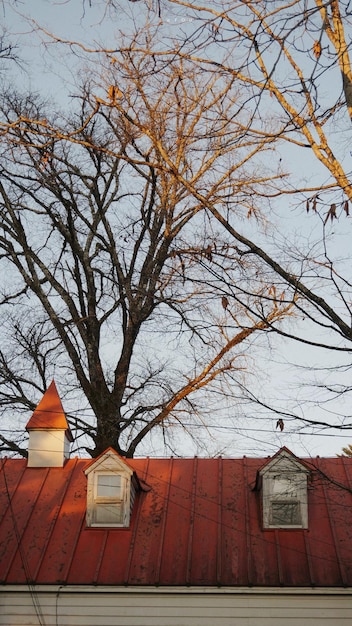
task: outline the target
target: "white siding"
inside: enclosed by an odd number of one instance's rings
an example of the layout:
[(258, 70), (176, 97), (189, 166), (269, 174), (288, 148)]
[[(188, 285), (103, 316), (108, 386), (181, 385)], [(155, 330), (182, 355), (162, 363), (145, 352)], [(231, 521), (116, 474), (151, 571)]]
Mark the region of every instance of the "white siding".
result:
[(306, 590), (289, 592), (281, 589), (258, 592), (251, 590), (206, 590), (202, 591), (194, 589), (182, 591), (161, 590), (139, 591), (135, 590), (90, 588), (86, 590), (72, 588), (61, 588), (50, 591), (36, 590), (33, 595), (27, 592), (4, 587), (0, 589), (0, 626), (31, 626), (40, 624), (44, 626), (237, 626), (303, 626), (346, 626), (351, 624), (352, 614), (352, 590)]

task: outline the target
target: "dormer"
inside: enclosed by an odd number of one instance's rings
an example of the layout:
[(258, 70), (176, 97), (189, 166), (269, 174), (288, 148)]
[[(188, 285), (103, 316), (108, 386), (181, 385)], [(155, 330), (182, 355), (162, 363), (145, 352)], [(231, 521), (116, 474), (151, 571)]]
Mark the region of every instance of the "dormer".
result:
[(92, 462), (85, 471), (87, 478), (87, 508), (86, 521), (88, 527), (129, 527), (131, 515), (136, 493), (139, 487), (139, 483), (136, 475), (124, 459), (112, 448), (108, 449)]
[(72, 434), (68, 424), (54, 380), (53, 380), (44, 394), (42, 399), (35, 410), (27, 424), (26, 428), (29, 434), (28, 455), (28, 467), (63, 467), (64, 463), (69, 457), (70, 445), (73, 440)]
[(304, 529), (308, 528), (308, 501), (307, 484), (310, 471), (306, 464), (300, 460), (286, 448), (283, 448), (259, 470), (258, 475), (262, 501), (262, 518), (263, 528), (270, 529)]

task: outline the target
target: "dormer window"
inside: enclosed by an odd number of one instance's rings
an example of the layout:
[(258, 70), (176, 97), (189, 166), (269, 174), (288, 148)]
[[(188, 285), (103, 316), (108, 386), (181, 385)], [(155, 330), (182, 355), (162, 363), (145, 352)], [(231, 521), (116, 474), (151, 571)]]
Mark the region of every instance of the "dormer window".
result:
[(94, 527), (128, 527), (130, 523), (130, 518), (136, 492), (137, 482), (132, 470), (114, 450), (109, 449), (94, 461), (85, 471), (88, 480), (87, 489), (87, 514), (86, 516), (87, 526)]
[(284, 448), (275, 456), (260, 470), (262, 498), (263, 528), (284, 528), (288, 529), (301, 528), (308, 528), (308, 513), (307, 480), (309, 471), (305, 464), (298, 460), (291, 452)]

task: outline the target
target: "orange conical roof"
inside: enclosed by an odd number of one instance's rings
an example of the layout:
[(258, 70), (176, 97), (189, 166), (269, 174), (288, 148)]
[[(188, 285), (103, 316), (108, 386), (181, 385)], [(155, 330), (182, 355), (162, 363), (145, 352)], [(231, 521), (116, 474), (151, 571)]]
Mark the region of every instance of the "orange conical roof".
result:
[(62, 405), (54, 380), (52, 380), (51, 384), (45, 392), (42, 399), (37, 406), (26, 426), (26, 430), (37, 429), (53, 429), (66, 430), (68, 436), (72, 439), (71, 433)]

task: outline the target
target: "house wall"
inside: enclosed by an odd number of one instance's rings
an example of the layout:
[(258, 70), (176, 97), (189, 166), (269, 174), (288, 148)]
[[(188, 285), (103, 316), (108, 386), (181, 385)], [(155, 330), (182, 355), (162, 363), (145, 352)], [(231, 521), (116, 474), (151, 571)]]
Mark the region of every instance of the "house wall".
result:
[(14, 586), (0, 587), (0, 626), (31, 626), (39, 624), (43, 626), (230, 626), (281, 626), (287, 623), (291, 626), (320, 626), (350, 626), (352, 611), (352, 589), (303, 589), (299, 590), (267, 589), (258, 590), (225, 588), (200, 590), (196, 588), (184, 589), (156, 589), (77, 587), (43, 587), (33, 588), (30, 593), (25, 588), (19, 589)]

